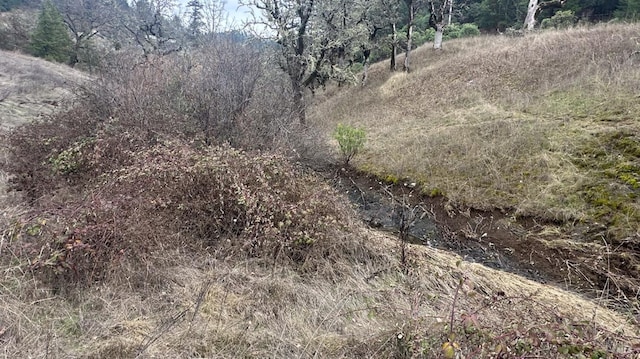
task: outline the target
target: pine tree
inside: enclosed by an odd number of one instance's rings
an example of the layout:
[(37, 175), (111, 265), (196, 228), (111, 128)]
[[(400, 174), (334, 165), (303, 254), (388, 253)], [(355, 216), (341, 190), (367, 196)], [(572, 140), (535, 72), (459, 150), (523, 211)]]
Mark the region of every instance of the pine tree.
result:
[(205, 24), (204, 24), (202, 12), (203, 7), (202, 3), (198, 0), (191, 0), (187, 3), (187, 7), (190, 8), (190, 15), (188, 27), (188, 35), (191, 41), (196, 41), (201, 38), (203, 29)]
[(61, 15), (54, 5), (49, 1), (44, 1), (41, 13), (39, 14), (37, 26), (32, 36), (30, 45), (31, 51), (34, 56), (41, 57), (60, 62), (68, 62), (70, 50), (72, 43)]

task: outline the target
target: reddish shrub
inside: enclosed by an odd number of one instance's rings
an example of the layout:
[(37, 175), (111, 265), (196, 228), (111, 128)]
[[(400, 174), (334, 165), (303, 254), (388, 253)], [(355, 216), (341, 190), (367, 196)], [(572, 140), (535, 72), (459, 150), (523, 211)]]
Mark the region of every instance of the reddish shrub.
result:
[[(303, 266), (328, 237), (344, 230), (344, 218), (350, 218), (349, 210), (330, 187), (293, 165), (283, 156), (260, 152), (244, 152), (224, 145), (198, 150), (179, 141), (162, 142), (151, 148), (130, 153), (130, 164), (104, 173), (89, 182), (82, 191), (69, 198), (40, 201), (41, 209), (31, 218), (48, 219), (47, 230), (29, 234), (27, 229), (40, 222), (24, 226), (26, 234), (39, 244), (31, 254), (37, 256), (33, 268), (45, 278), (75, 283), (87, 283), (101, 279), (118, 268), (122, 260), (147, 263), (150, 254), (157, 251), (186, 247), (194, 250), (207, 249), (220, 256), (241, 258), (247, 256), (263, 258), (267, 264), (279, 260)], [(80, 159), (89, 165), (97, 153), (84, 150)]]

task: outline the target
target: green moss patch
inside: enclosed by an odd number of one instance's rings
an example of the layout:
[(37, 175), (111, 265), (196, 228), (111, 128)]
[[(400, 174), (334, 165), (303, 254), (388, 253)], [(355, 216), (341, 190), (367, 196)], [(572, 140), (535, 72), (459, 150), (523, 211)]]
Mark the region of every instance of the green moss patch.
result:
[(579, 194), (590, 208), (589, 212), (598, 220), (604, 221), (609, 225), (611, 230), (620, 235), (630, 235), (640, 223), (640, 205), (636, 202), (640, 192), (640, 135), (628, 130), (616, 130), (610, 132), (595, 134), (590, 140), (583, 143), (575, 155), (574, 162), (579, 168), (592, 173), (591, 181), (583, 185)]

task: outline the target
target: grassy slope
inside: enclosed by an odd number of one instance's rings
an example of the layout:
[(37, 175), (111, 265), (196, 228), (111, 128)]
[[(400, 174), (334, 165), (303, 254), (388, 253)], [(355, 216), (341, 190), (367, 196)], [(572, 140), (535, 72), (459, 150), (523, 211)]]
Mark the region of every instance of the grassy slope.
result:
[(545, 32), (518, 38), (489, 36), (448, 42), (440, 53), (424, 46), (413, 53), (413, 73), (388, 73), (386, 62), (372, 66), (370, 82), (366, 87), (337, 92), (331, 91), (318, 101), (310, 117), (327, 124), (327, 131), (340, 122), (364, 127), (369, 135), (365, 153), (355, 160), (358, 167), (392, 181), (406, 177), (421, 182), (424, 192), (434, 194), (444, 193), (453, 203), (483, 209), (497, 208), (512, 209), (519, 215), (530, 215), (545, 219), (604, 223), (617, 240), (636, 235), (640, 224), (640, 205), (636, 199), (640, 185), (640, 139), (638, 89), (640, 85), (639, 25), (602, 25), (597, 27)]
[[(441, 343), (446, 342), (452, 305), (460, 278), (466, 278), (456, 303), (454, 330), (463, 351), (469, 353), (480, 342), (486, 348), (482, 356), (486, 357), (504, 341), (495, 338), (504, 334), (507, 347), (514, 348), (517, 337), (528, 343), (527, 333), (537, 330), (552, 333), (547, 339), (561, 342), (533, 346), (548, 357), (555, 357), (563, 342), (590, 342), (595, 338), (615, 338), (609, 350), (629, 351), (639, 332), (628, 318), (569, 293), (471, 263), (456, 265), (457, 257), (423, 247), (410, 249), (416, 272), (430, 274), (404, 276), (398, 269), (394, 240), (369, 231), (361, 231), (362, 250), (383, 253), (382, 257), (357, 263), (348, 258), (326, 265), (313, 275), (302, 275), (285, 267), (264, 268), (251, 262), (218, 261), (206, 255), (172, 253), (175, 265), (147, 274), (148, 287), (128, 287), (126, 280), (113, 281), (80, 293), (72, 300), (53, 294), (13, 266), (3, 265), (0, 323), (5, 356), (10, 357), (52, 357), (131, 358), (141, 351), (144, 357), (276, 358), (319, 357), (328, 358), (403, 357), (406, 345), (416, 355), (423, 349), (427, 358), (439, 357)], [(475, 329), (464, 336), (464, 315), (475, 317)], [(575, 335), (569, 328), (585, 326), (597, 331)], [(396, 341), (399, 333), (408, 339), (403, 343)], [(635, 338), (621, 337), (622, 332)]]
[[(18, 53), (0, 50), (0, 131), (4, 131), (24, 122), (33, 120), (44, 114), (50, 114), (71, 99), (73, 87), (87, 80), (88, 76), (80, 72), (75, 71), (64, 65), (49, 62)], [(4, 200), (7, 195), (5, 186), (6, 180), (4, 173), (0, 171), (0, 202)], [(0, 160), (2, 160), (3, 152), (2, 146), (0, 146)], [(5, 210), (3, 216), (8, 215)]]
[(70, 98), (73, 87), (87, 80), (88, 76), (63, 65), (45, 61), (17, 53), (0, 50), (0, 128), (5, 129), (35, 118), (44, 113), (50, 113)]
[[(588, 343), (611, 337), (616, 350), (629, 351), (632, 340), (619, 334), (640, 335), (637, 325), (632, 319), (570, 293), (471, 263), (458, 264), (459, 257), (430, 248), (409, 246), (413, 271), (406, 275), (399, 271), (396, 239), (364, 228), (356, 218), (344, 218), (354, 235), (346, 240), (356, 242), (357, 256), (345, 253), (330, 263), (321, 258), (318, 272), (302, 274), (288, 267), (265, 268), (251, 261), (217, 260), (205, 253), (159, 252), (155, 254), (164, 265), (136, 275), (145, 277), (145, 286), (133, 287), (126, 277), (120, 277), (86, 290), (80, 290), (70, 297), (55, 293), (31, 277), (22, 258), (14, 256), (3, 244), (17, 240), (14, 215), (23, 210), (20, 204), (9, 205), (9, 198), (0, 198), (0, 274), (0, 357), (103, 358), (160, 357), (262, 358), (329, 357), (405, 357), (424, 349), (426, 358), (441, 355), (440, 345), (447, 340), (452, 304), (456, 307), (454, 328), (463, 351), (482, 346), (485, 354), (498, 351), (502, 344), (514, 348), (516, 332), (522, 343), (528, 343), (528, 334), (545, 338), (535, 346), (549, 357), (565, 342), (576, 342), (576, 335)], [(19, 68), (49, 69), (49, 63), (26, 58), (28, 64)], [(571, 325), (576, 322), (591, 324), (585, 327)], [(6, 116), (8, 107), (1, 107), (0, 114)], [(575, 329), (586, 328), (587, 334), (579, 334)], [(510, 341), (491, 340), (502, 335)], [(544, 335), (536, 332), (537, 328), (550, 331)], [(560, 342), (546, 344), (549, 338)], [(464, 335), (464, 328), (473, 329)]]

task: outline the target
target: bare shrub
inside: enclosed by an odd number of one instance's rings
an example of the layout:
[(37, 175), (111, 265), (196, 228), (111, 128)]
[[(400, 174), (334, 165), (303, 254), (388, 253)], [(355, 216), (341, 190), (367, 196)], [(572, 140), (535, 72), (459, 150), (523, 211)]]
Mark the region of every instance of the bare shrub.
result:
[(5, 135), (7, 159), (2, 165), (2, 170), (10, 174), (9, 189), (24, 193), (26, 199), (32, 204), (43, 196), (54, 194), (56, 190), (82, 185), (103, 173), (128, 163), (130, 151), (150, 145), (143, 133), (133, 128), (129, 131), (122, 127), (114, 119), (104, 121), (93, 113), (91, 108), (79, 106), (67, 112), (18, 127)]
[[(37, 258), (31, 267), (43, 278), (61, 289), (68, 283), (91, 283), (128, 268), (139, 268), (141, 264), (150, 265), (153, 252), (166, 249), (207, 248), (224, 257), (234, 254), (259, 257), (269, 263), (287, 261), (307, 268), (314, 263), (306, 261), (318, 243), (342, 227), (338, 223), (346, 210), (326, 187), (288, 162), (290, 153), (302, 158), (307, 152), (296, 148), (312, 148), (314, 129), (294, 127), (285, 82), (275, 81), (282, 91), (267, 90), (269, 84), (281, 74), (263, 66), (256, 48), (246, 45), (223, 41), (198, 53), (146, 58), (142, 63), (132, 57), (112, 58), (109, 62), (120, 66), (107, 69), (102, 77), (80, 89), (78, 105), (72, 109), (14, 129), (6, 137), (8, 159), (1, 168), (11, 176), (10, 189), (24, 194), (32, 206), (32, 211), (18, 222), (25, 240), (15, 250), (26, 258)], [(263, 150), (274, 150), (288, 155), (275, 155)]]
[(279, 68), (265, 59), (269, 51), (264, 44), (242, 43), (230, 38), (221, 37), (191, 52), (161, 57), (149, 57), (143, 62), (127, 55), (113, 56), (108, 60), (104, 76), (93, 87), (85, 89), (84, 95), (102, 117), (138, 119), (134, 125), (153, 132), (181, 134), (190, 138), (195, 138), (207, 145), (215, 143), (227, 142), (236, 147), (248, 149), (277, 149), (306, 158), (322, 151), (315, 128), (298, 125), (291, 101), (292, 95), (290, 83)]
[[(105, 172), (76, 193), (42, 200), (21, 227), (31, 252), (26, 254), (36, 258), (32, 268), (44, 278), (62, 287), (63, 283), (90, 283), (118, 270), (124, 260), (130, 263), (148, 263), (150, 254), (157, 250), (168, 250), (183, 247), (197, 249), (207, 248), (225, 258), (233, 255), (235, 259), (247, 256), (263, 258), (266, 263), (281, 262), (296, 263), (304, 268), (314, 267), (313, 261), (307, 261), (323, 244), (332, 234), (344, 230), (342, 219), (349, 217), (348, 210), (328, 187), (289, 163), (283, 156), (257, 152), (249, 153), (226, 146), (195, 150), (187, 144), (176, 141), (166, 141), (146, 150), (131, 152), (131, 164)], [(82, 151), (77, 160), (90, 165), (103, 152), (101, 140)]]
[(16, 10), (9, 12), (0, 14), (0, 49), (14, 51), (16, 50), (27, 51), (29, 46), (29, 35), (35, 27), (36, 18), (25, 12), (20, 10)]

